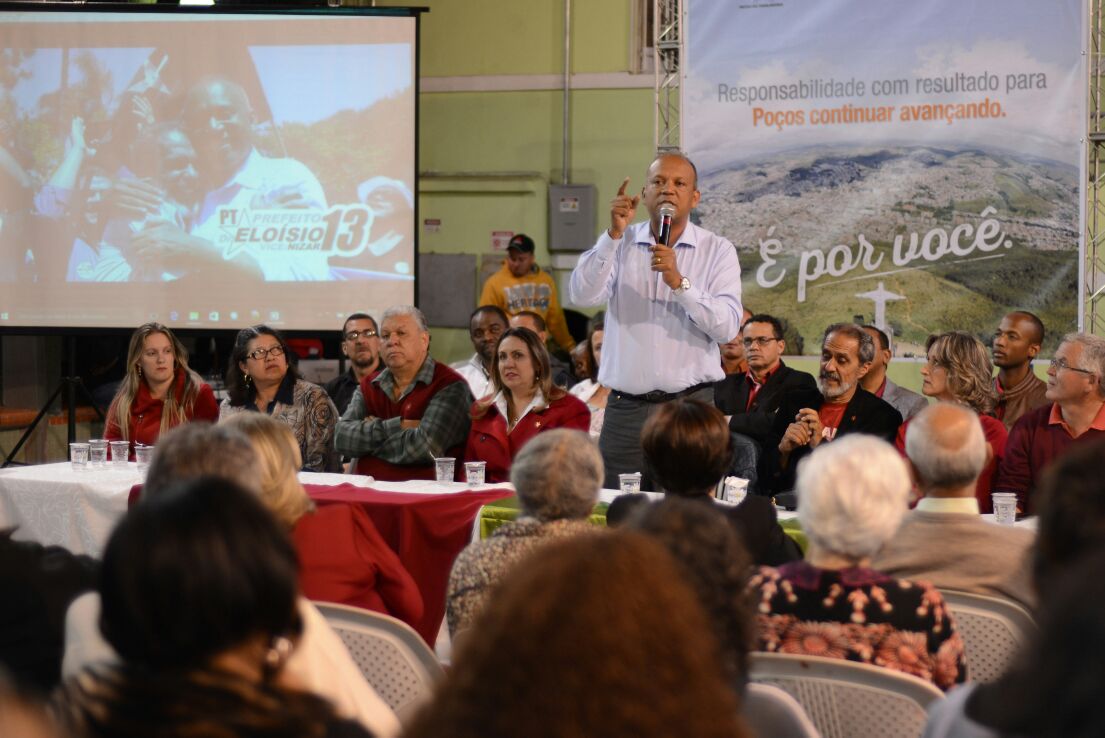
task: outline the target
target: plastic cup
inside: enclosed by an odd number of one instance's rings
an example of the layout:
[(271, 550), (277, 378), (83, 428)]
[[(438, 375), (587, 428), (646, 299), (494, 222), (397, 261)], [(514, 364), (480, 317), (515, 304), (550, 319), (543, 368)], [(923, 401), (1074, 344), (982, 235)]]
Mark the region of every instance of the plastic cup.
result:
[(118, 469), (126, 469), (129, 455), (129, 442), (125, 441), (110, 441), (112, 464), (113, 468)]
[(641, 473), (638, 472), (634, 473), (625, 473), (619, 474), (619, 489), (622, 494), (637, 493), (641, 492)]
[(455, 457), (438, 457), (434, 459), (435, 469), (435, 479), (439, 482), (450, 482), (454, 481), (455, 475)]
[(74, 471), (86, 471), (89, 467), (89, 456), (90, 448), (88, 443), (70, 443), (70, 454), (71, 466)]
[(89, 456), (90, 466), (94, 468), (101, 468), (106, 467), (109, 442), (103, 439), (93, 439), (88, 442), (89, 448)]
[(730, 477), (725, 480), (723, 490), (723, 500), (733, 505), (740, 504), (746, 498), (749, 482), (746, 478)]
[(479, 486), (485, 484), (486, 462), (482, 461), (475, 461), (473, 462), (465, 462), (465, 471), (467, 484), (471, 487)]
[(135, 449), (135, 455), (138, 471), (145, 471), (149, 466), (153, 455), (154, 447), (146, 445), (136, 444)]
[(1015, 493), (1007, 493), (997, 492), (992, 494), (993, 507), (996, 523), (1004, 525), (1014, 525), (1016, 517), (1016, 511), (1017, 497)]

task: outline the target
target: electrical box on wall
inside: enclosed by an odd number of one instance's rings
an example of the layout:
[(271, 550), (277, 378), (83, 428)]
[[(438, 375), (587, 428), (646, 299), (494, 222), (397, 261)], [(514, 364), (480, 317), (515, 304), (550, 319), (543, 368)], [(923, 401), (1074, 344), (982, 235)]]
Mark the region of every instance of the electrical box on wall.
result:
[(596, 188), (592, 185), (550, 185), (548, 189), (549, 195), (549, 239), (548, 246), (550, 251), (560, 251), (583, 252), (590, 248), (595, 242), (597, 235), (595, 216)]

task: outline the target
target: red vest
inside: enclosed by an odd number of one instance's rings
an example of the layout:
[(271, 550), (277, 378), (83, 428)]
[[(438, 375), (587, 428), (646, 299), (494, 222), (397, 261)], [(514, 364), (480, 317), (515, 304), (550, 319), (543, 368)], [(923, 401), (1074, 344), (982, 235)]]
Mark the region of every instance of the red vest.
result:
[[(442, 362), (435, 362), (434, 372), (429, 385), (416, 383), (409, 393), (397, 403), (376, 384), (371, 381), (375, 375), (361, 379), (360, 387), (365, 403), (365, 416), (386, 419), (397, 417), (407, 420), (420, 420), (433, 396), (443, 388), (457, 382), (465, 382), (464, 378)], [(376, 480), (399, 481), (411, 479), (434, 479), (435, 472), (432, 460), (424, 464), (408, 465), (397, 465), (368, 455), (358, 458), (356, 473), (372, 475)], [(464, 441), (458, 445), (445, 450), (444, 455), (457, 458), (456, 469), (463, 472)]]

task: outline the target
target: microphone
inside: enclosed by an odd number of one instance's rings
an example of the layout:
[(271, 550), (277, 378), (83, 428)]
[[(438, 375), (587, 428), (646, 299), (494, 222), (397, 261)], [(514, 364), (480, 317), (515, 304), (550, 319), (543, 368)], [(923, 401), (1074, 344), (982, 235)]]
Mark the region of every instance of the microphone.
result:
[(672, 219), (675, 213), (675, 207), (668, 203), (665, 203), (660, 206), (659, 212), (661, 220), (660, 227), (657, 242), (668, 247), (671, 234)]

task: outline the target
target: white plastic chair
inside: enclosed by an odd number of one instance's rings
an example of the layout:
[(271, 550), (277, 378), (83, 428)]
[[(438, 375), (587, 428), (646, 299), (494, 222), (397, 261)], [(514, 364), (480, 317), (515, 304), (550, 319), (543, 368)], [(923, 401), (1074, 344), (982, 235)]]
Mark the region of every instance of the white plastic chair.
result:
[(959, 633), (964, 642), (970, 681), (984, 683), (993, 681), (1000, 677), (1036, 629), (1034, 620), (1030, 613), (1018, 604), (1003, 598), (951, 590), (941, 589), (941, 593), (954, 619)]
[(333, 629), (338, 633), (366, 680), (404, 723), (430, 698), (435, 685), (444, 675), (443, 669), (428, 646), (412, 628), (398, 619), (383, 614), (338, 604), (314, 602)]
[(756, 738), (769, 738), (773, 736), (785, 736), (789, 738), (821, 738), (821, 735), (797, 700), (784, 690), (771, 684), (751, 683), (746, 686), (745, 698), (742, 707), (742, 713), (746, 723)]
[(750, 654), (750, 677), (754, 682), (775, 685), (795, 698), (824, 738), (916, 738), (921, 735), (927, 718), (926, 710), (932, 702), (943, 699), (943, 693), (930, 682), (908, 674), (881, 667), (838, 659), (772, 653), (757, 652)]

